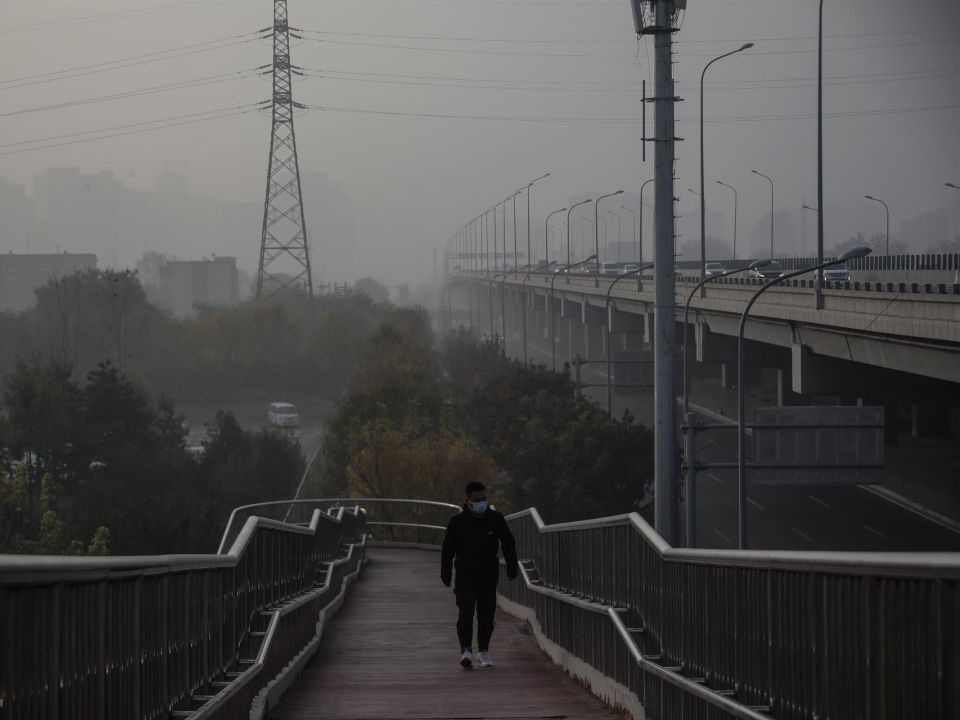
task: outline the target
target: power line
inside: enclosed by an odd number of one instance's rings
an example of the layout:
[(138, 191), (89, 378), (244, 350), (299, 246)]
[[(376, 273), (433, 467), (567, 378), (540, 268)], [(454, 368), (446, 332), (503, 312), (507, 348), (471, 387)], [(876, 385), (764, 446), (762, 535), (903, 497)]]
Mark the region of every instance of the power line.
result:
[(260, 39), (256, 33), (244, 33), (244, 34), (158, 51), (80, 66), (15, 78), (0, 80), (0, 90), (12, 89), (83, 76), (177, 58), (249, 43)]
[[(638, 125), (642, 123), (641, 119), (619, 118), (564, 118), (529, 116), (478, 115), (469, 114), (426, 113), (399, 111), (391, 111), (343, 107), (306, 105), (305, 108), (329, 112), (379, 115), (388, 116), (487, 121), (501, 121), (531, 123), (564, 124)], [(949, 104), (879, 110), (870, 110), (824, 113), (824, 117), (840, 118), (879, 115), (887, 115), (960, 109), (960, 104)], [(770, 121), (808, 119), (816, 118), (816, 114), (792, 114), (788, 115), (744, 116), (725, 116), (708, 118), (704, 121), (708, 123)], [(687, 123), (700, 123), (699, 118), (678, 118), (676, 122)]]
[(0, 28), (0, 34), (10, 34), (57, 28), (62, 27), (135, 17), (211, 7), (222, 5), (235, 4), (244, 0), (220, 0), (216, 2), (205, 2), (201, 0), (192, 0), (188, 2), (181, 2), (162, 7), (141, 8), (101, 14), (47, 21), (3, 28)]
[[(572, 38), (562, 39), (526, 38), (463, 37), (399, 34), (387, 34), (306, 30), (302, 30), (303, 33), (323, 36), (436, 41), (529, 44), (593, 44), (614, 45), (618, 44), (633, 46), (637, 43), (633, 40), (587, 39)], [(841, 34), (824, 36), (824, 39), (843, 39), (867, 37), (901, 36), (909, 34), (920, 34), (954, 32), (960, 32), (960, 28), (944, 28), (933, 30), (924, 30), (872, 33)], [(752, 42), (817, 41), (817, 36), (792, 36), (788, 37), (769, 37), (751, 38)], [(695, 44), (704, 43), (715, 44), (731, 42), (742, 42), (742, 39), (713, 39), (709, 40), (678, 40), (677, 44), (686, 43)]]
[(83, 131), (23, 141), (11, 142), (0, 144), (0, 148), (8, 148), (73, 138), (94, 134), (121, 131), (133, 128), (138, 128), (160, 123), (184, 120), (210, 115), (217, 113), (232, 112), (242, 110), (251, 111), (260, 108), (260, 103), (254, 103), (186, 114), (152, 120), (131, 123), (88, 131)]
[(0, 156), (18, 154), (40, 150), (74, 145), (132, 135), (188, 125), (233, 117), (246, 114), (255, 111), (258, 107), (249, 107), (245, 109), (175, 122), (149, 127), (100, 135), (98, 136), (20, 149), (4, 151), (0, 152)]
[(198, 87), (202, 87), (255, 76), (256, 69), (214, 75), (175, 83), (170, 83), (137, 90), (128, 91), (90, 98), (0, 113), (0, 118), (23, 115), (50, 110), (61, 109), (116, 100)]

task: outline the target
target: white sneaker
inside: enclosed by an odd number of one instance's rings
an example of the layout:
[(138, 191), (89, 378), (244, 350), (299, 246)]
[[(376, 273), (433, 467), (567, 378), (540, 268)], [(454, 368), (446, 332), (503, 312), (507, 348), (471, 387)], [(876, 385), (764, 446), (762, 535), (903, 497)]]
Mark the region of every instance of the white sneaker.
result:
[(465, 669), (472, 669), (474, 656), (472, 650), (469, 648), (464, 648), (460, 661), (460, 665)]
[(493, 663), (488, 651), (479, 651), (476, 656), (480, 663), (482, 667), (493, 667)]

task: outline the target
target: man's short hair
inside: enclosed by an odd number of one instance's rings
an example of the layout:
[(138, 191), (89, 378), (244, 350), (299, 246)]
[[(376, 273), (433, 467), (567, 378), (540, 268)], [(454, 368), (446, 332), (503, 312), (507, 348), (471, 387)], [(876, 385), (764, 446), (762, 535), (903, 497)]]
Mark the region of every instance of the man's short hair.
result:
[(466, 485), (465, 490), (465, 495), (468, 496), (476, 492), (487, 492), (484, 484), (478, 481), (471, 481)]

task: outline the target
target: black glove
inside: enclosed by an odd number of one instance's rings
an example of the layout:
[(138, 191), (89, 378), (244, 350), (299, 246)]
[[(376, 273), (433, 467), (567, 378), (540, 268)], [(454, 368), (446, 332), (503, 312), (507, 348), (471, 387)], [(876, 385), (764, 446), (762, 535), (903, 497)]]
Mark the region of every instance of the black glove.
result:
[(515, 580), (518, 575), (518, 567), (507, 568), (507, 576), (509, 580)]
[(441, 580), (443, 584), (447, 587), (450, 587), (452, 578), (450, 574), (441, 574)]

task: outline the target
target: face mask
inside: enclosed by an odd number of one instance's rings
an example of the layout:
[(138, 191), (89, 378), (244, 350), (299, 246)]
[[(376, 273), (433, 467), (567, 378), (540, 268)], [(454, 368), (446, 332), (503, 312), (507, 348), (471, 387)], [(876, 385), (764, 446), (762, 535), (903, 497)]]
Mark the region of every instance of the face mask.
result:
[(485, 500), (478, 500), (470, 503), (470, 507), (473, 513), (481, 514), (485, 512), (488, 508), (488, 502)]

